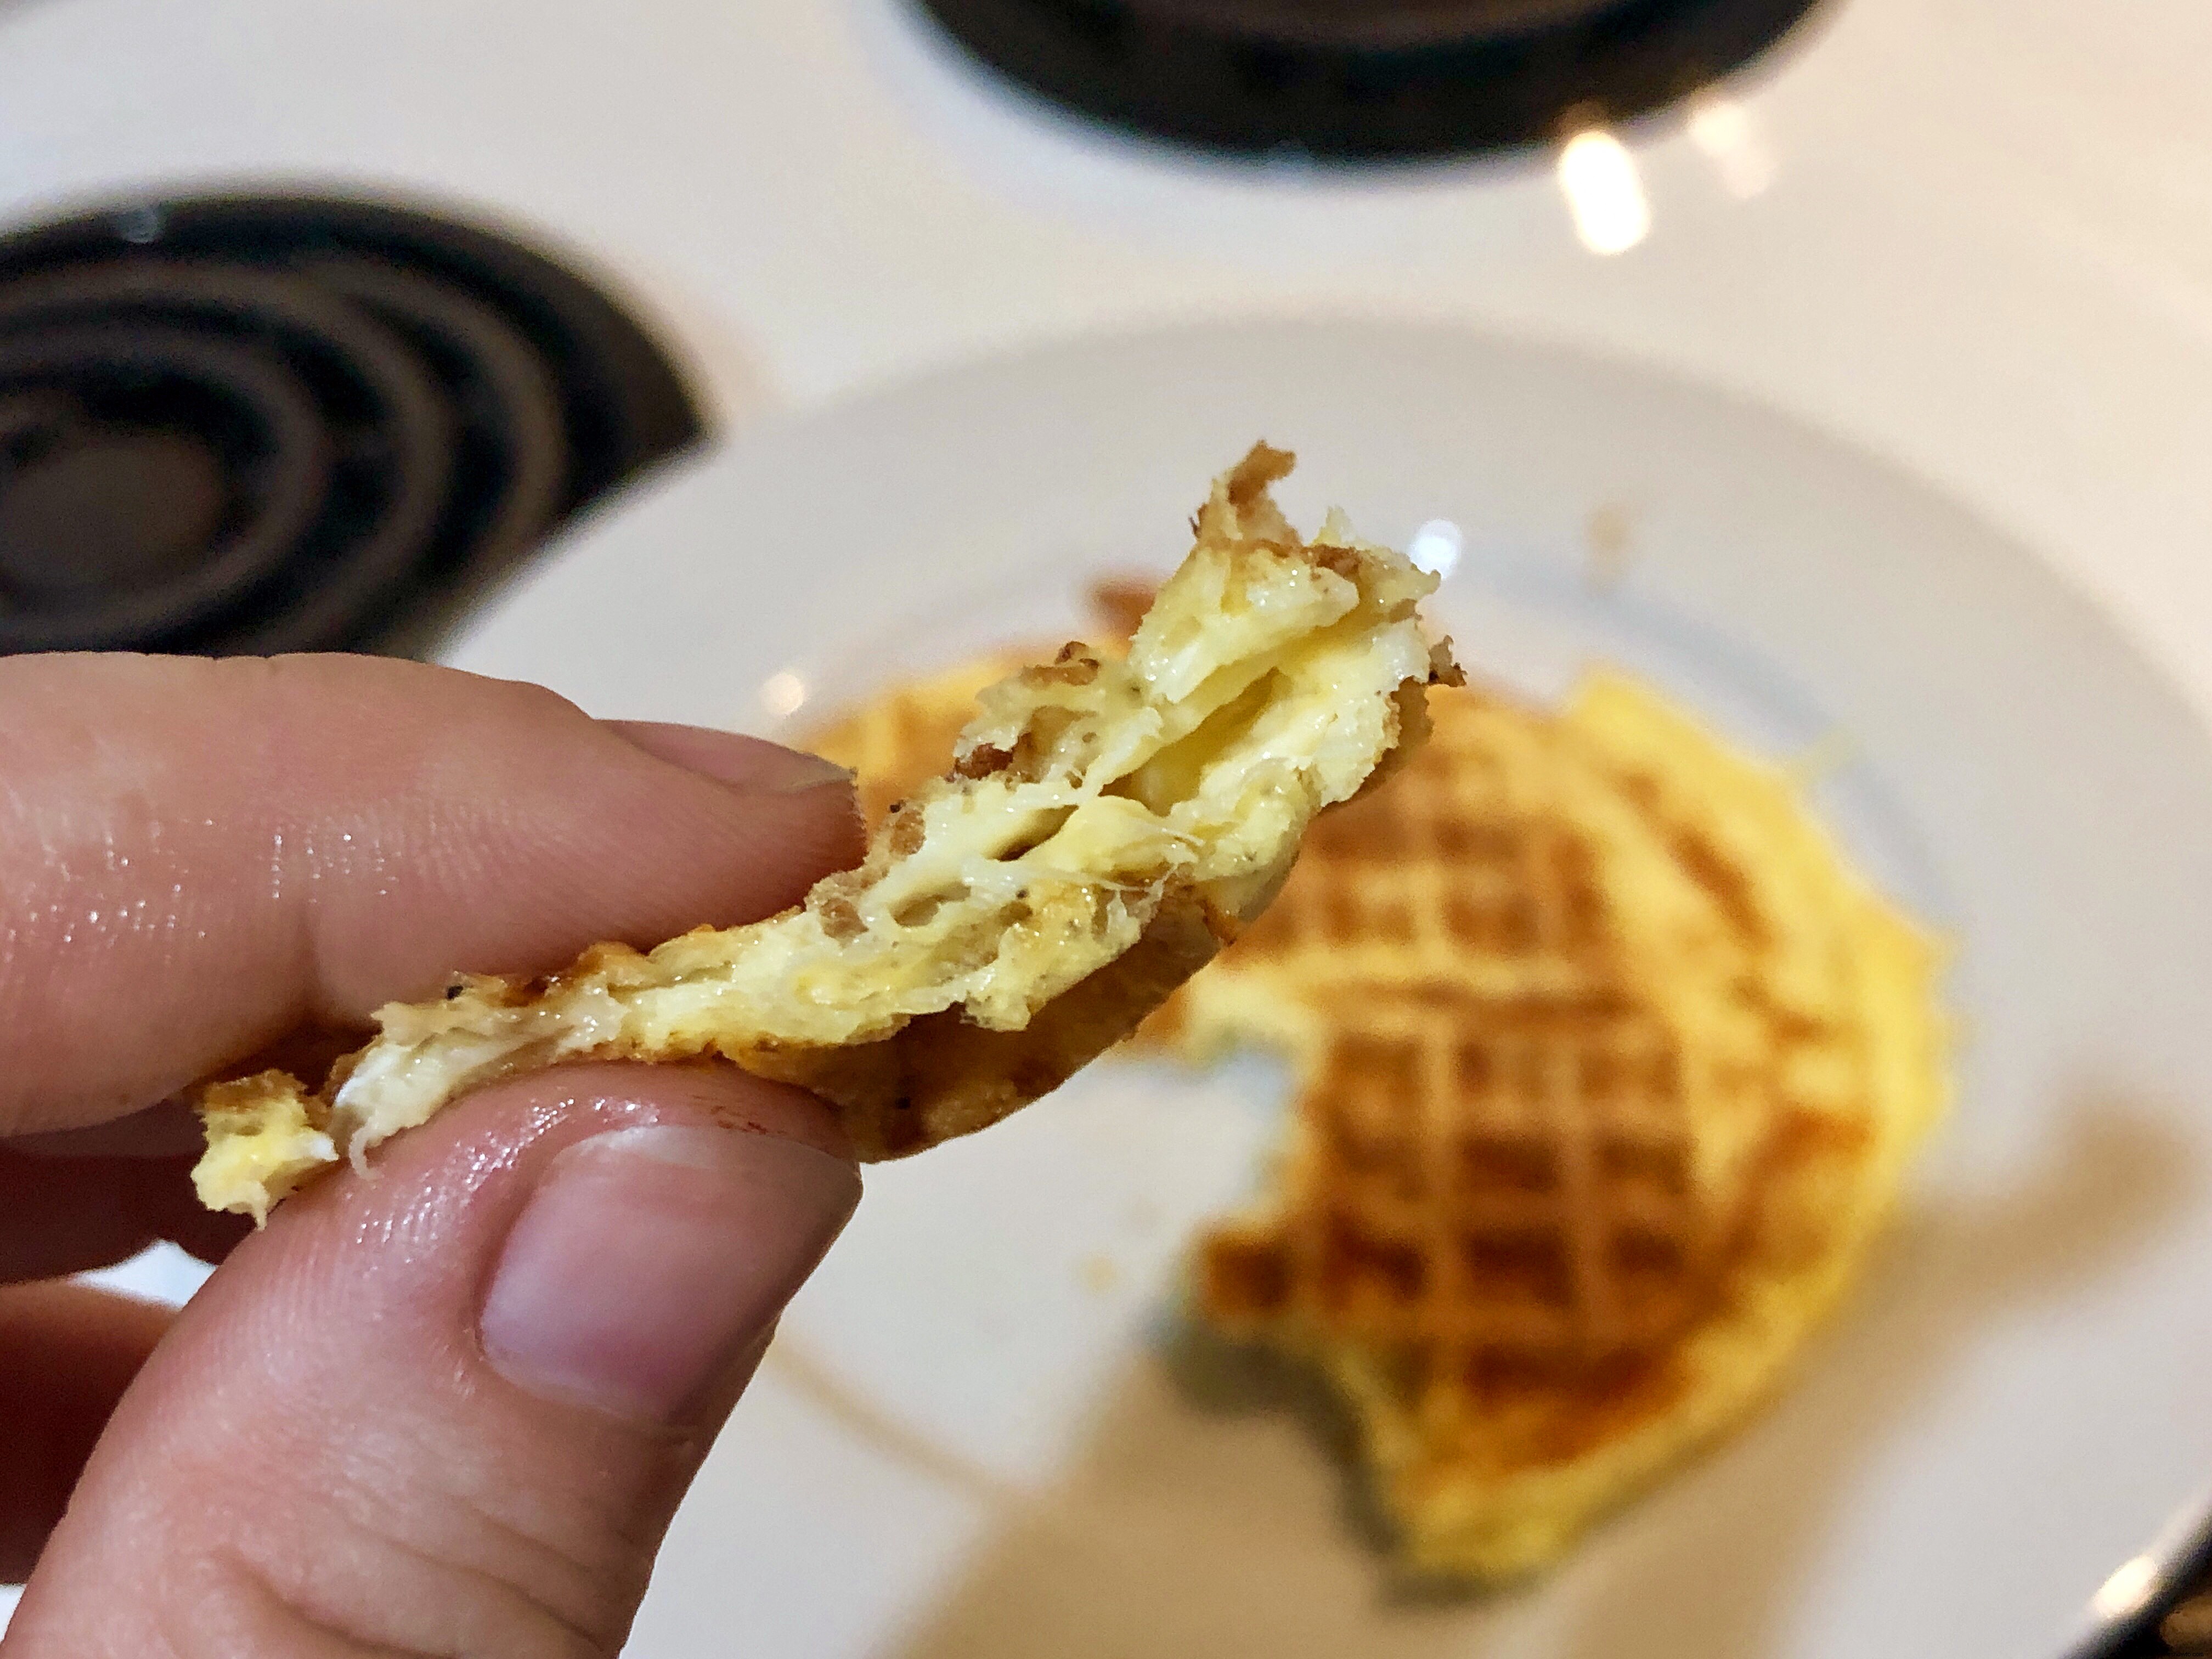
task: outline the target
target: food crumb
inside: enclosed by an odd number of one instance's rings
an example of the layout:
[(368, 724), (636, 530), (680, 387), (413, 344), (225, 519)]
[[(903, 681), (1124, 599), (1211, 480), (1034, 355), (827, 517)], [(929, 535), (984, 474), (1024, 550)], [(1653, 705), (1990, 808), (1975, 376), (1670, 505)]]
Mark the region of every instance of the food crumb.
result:
[(1591, 588), (1602, 593), (1618, 586), (1626, 575), (1632, 556), (1635, 522), (1632, 510), (1625, 503), (1615, 501), (1599, 504), (1589, 514), (1585, 526), (1585, 540), (1588, 556), (1587, 572)]
[(1114, 1260), (1103, 1255), (1094, 1255), (1085, 1259), (1079, 1269), (1081, 1280), (1085, 1290), (1095, 1295), (1105, 1295), (1116, 1288), (1121, 1278), (1120, 1267)]

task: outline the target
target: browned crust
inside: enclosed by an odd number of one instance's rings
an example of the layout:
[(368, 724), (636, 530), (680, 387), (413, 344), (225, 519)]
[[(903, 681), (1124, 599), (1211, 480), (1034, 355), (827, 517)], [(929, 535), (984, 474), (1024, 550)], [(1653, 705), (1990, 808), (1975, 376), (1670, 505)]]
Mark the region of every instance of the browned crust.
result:
[(1410, 680), (1402, 682), (1393, 695), (1389, 744), (1373, 770), (1353, 795), (1328, 811), (1367, 798), (1402, 769), (1414, 750), (1426, 739), (1431, 726), (1426, 696), (1427, 685)]
[(1273, 484), (1290, 476), (1296, 465), (1295, 454), (1259, 441), (1228, 475), (1226, 494), (1231, 504), (1241, 509), (1251, 506), (1267, 493)]
[(841, 1048), (753, 1048), (728, 1056), (750, 1073), (807, 1088), (836, 1106), (859, 1159), (874, 1161), (902, 1157), (984, 1127), (1048, 1092), (1127, 1034), (1235, 936), (1237, 922), (1188, 887), (1170, 892), (1139, 940), (1121, 957), (1049, 1002), (1019, 1031), (991, 1030), (974, 1024), (956, 1010), (916, 1018), (893, 1036), (873, 1043)]
[[(914, 1019), (892, 1036), (870, 1043), (839, 1047), (757, 1044), (724, 1048), (723, 1056), (756, 1076), (805, 1087), (836, 1109), (858, 1160), (866, 1162), (903, 1157), (990, 1125), (1048, 1092), (1125, 1036), (1236, 935), (1239, 923), (1187, 885), (1170, 890), (1138, 942), (1119, 957), (1047, 1004), (1019, 1030), (993, 1030), (974, 1024), (957, 1008)], [(484, 976), (466, 981), (476, 994), (504, 1001), (522, 1000), (548, 982)], [(324, 1113), (360, 1055), (356, 1052), (341, 1057), (308, 1102), (311, 1118)], [(631, 951), (620, 945), (596, 945), (571, 971), (607, 966)], [(563, 1065), (639, 1057), (617, 1042), (572, 1056)], [(265, 1079), (289, 1085), (286, 1074), (271, 1071)]]

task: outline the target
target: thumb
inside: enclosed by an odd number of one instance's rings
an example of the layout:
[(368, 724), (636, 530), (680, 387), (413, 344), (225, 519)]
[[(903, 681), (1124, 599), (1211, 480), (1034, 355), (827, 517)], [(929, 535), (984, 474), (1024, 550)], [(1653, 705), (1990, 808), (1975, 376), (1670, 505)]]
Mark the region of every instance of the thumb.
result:
[(623, 1644), (667, 1521), (766, 1345), (778, 1313), (851, 1214), (860, 1187), (830, 1114), (808, 1096), (726, 1069), (606, 1066), (546, 1072), (488, 1088), (388, 1148), (368, 1179), (343, 1174), (286, 1204), (189, 1304), (118, 1407), (30, 1582), (9, 1636), (10, 1659), (51, 1655), (614, 1655)]

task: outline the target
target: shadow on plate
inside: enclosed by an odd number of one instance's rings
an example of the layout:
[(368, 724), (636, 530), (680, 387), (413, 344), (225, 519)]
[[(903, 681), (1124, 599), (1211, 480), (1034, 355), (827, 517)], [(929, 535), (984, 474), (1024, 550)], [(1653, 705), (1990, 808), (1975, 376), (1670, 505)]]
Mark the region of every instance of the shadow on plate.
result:
[[(901, 1659), (1123, 1659), (1136, 1654), (1205, 1653), (1211, 1659), (1314, 1659), (1354, 1651), (1379, 1659), (1447, 1659), (1480, 1651), (1543, 1594), (1543, 1584), (1456, 1598), (1396, 1587), (1376, 1548), (1387, 1534), (1350, 1465), (1351, 1435), (1340, 1413), (1304, 1380), (1192, 1339), (1134, 1358), (1109, 1389), (1083, 1448), (1054, 1486), (1018, 1500), (1001, 1492), (1006, 1518), (898, 1651)], [(2071, 1113), (2066, 1138), (2014, 1190), (1941, 1213), (1924, 1208), (1900, 1219), (1858, 1295), (1775, 1409), (1627, 1513), (1633, 1524), (1602, 1527), (1565, 1569), (1578, 1582), (1542, 1620), (1545, 1650), (1568, 1659), (1695, 1659), (1771, 1653), (1806, 1557), (1818, 1547), (1834, 1495), (1983, 1331), (2029, 1312), (2040, 1299), (2079, 1289), (2157, 1234), (2201, 1178), (2153, 1114), (2106, 1097), (2084, 1097)], [(1723, 1563), (1727, 1595), (1712, 1593)]]

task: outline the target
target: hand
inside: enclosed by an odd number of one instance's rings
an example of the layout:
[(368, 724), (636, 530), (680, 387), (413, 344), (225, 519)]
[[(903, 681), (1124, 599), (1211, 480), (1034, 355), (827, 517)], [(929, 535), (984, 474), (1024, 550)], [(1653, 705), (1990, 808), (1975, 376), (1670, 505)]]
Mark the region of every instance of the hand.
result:
[[(162, 1101), (198, 1078), (302, 1028), (357, 1026), (382, 1001), (433, 995), (451, 970), (540, 971), (602, 938), (647, 945), (691, 926), (770, 915), (860, 851), (850, 781), (824, 763), (761, 742), (685, 727), (599, 723), (545, 691), (410, 664), (336, 657), (228, 661), (60, 656), (0, 660), (0, 1571), (31, 1579), (6, 1644), (9, 1656), (613, 1655), (622, 1645), (665, 1523), (764, 1346), (781, 1307), (846, 1221), (860, 1188), (834, 1119), (815, 1099), (727, 1068), (567, 1067), (490, 1086), (380, 1151), (368, 1179), (342, 1171), (286, 1202), (258, 1236), (193, 1206), (190, 1119)], [(118, 1260), (162, 1237), (225, 1264), (179, 1316), (52, 1278)]]

